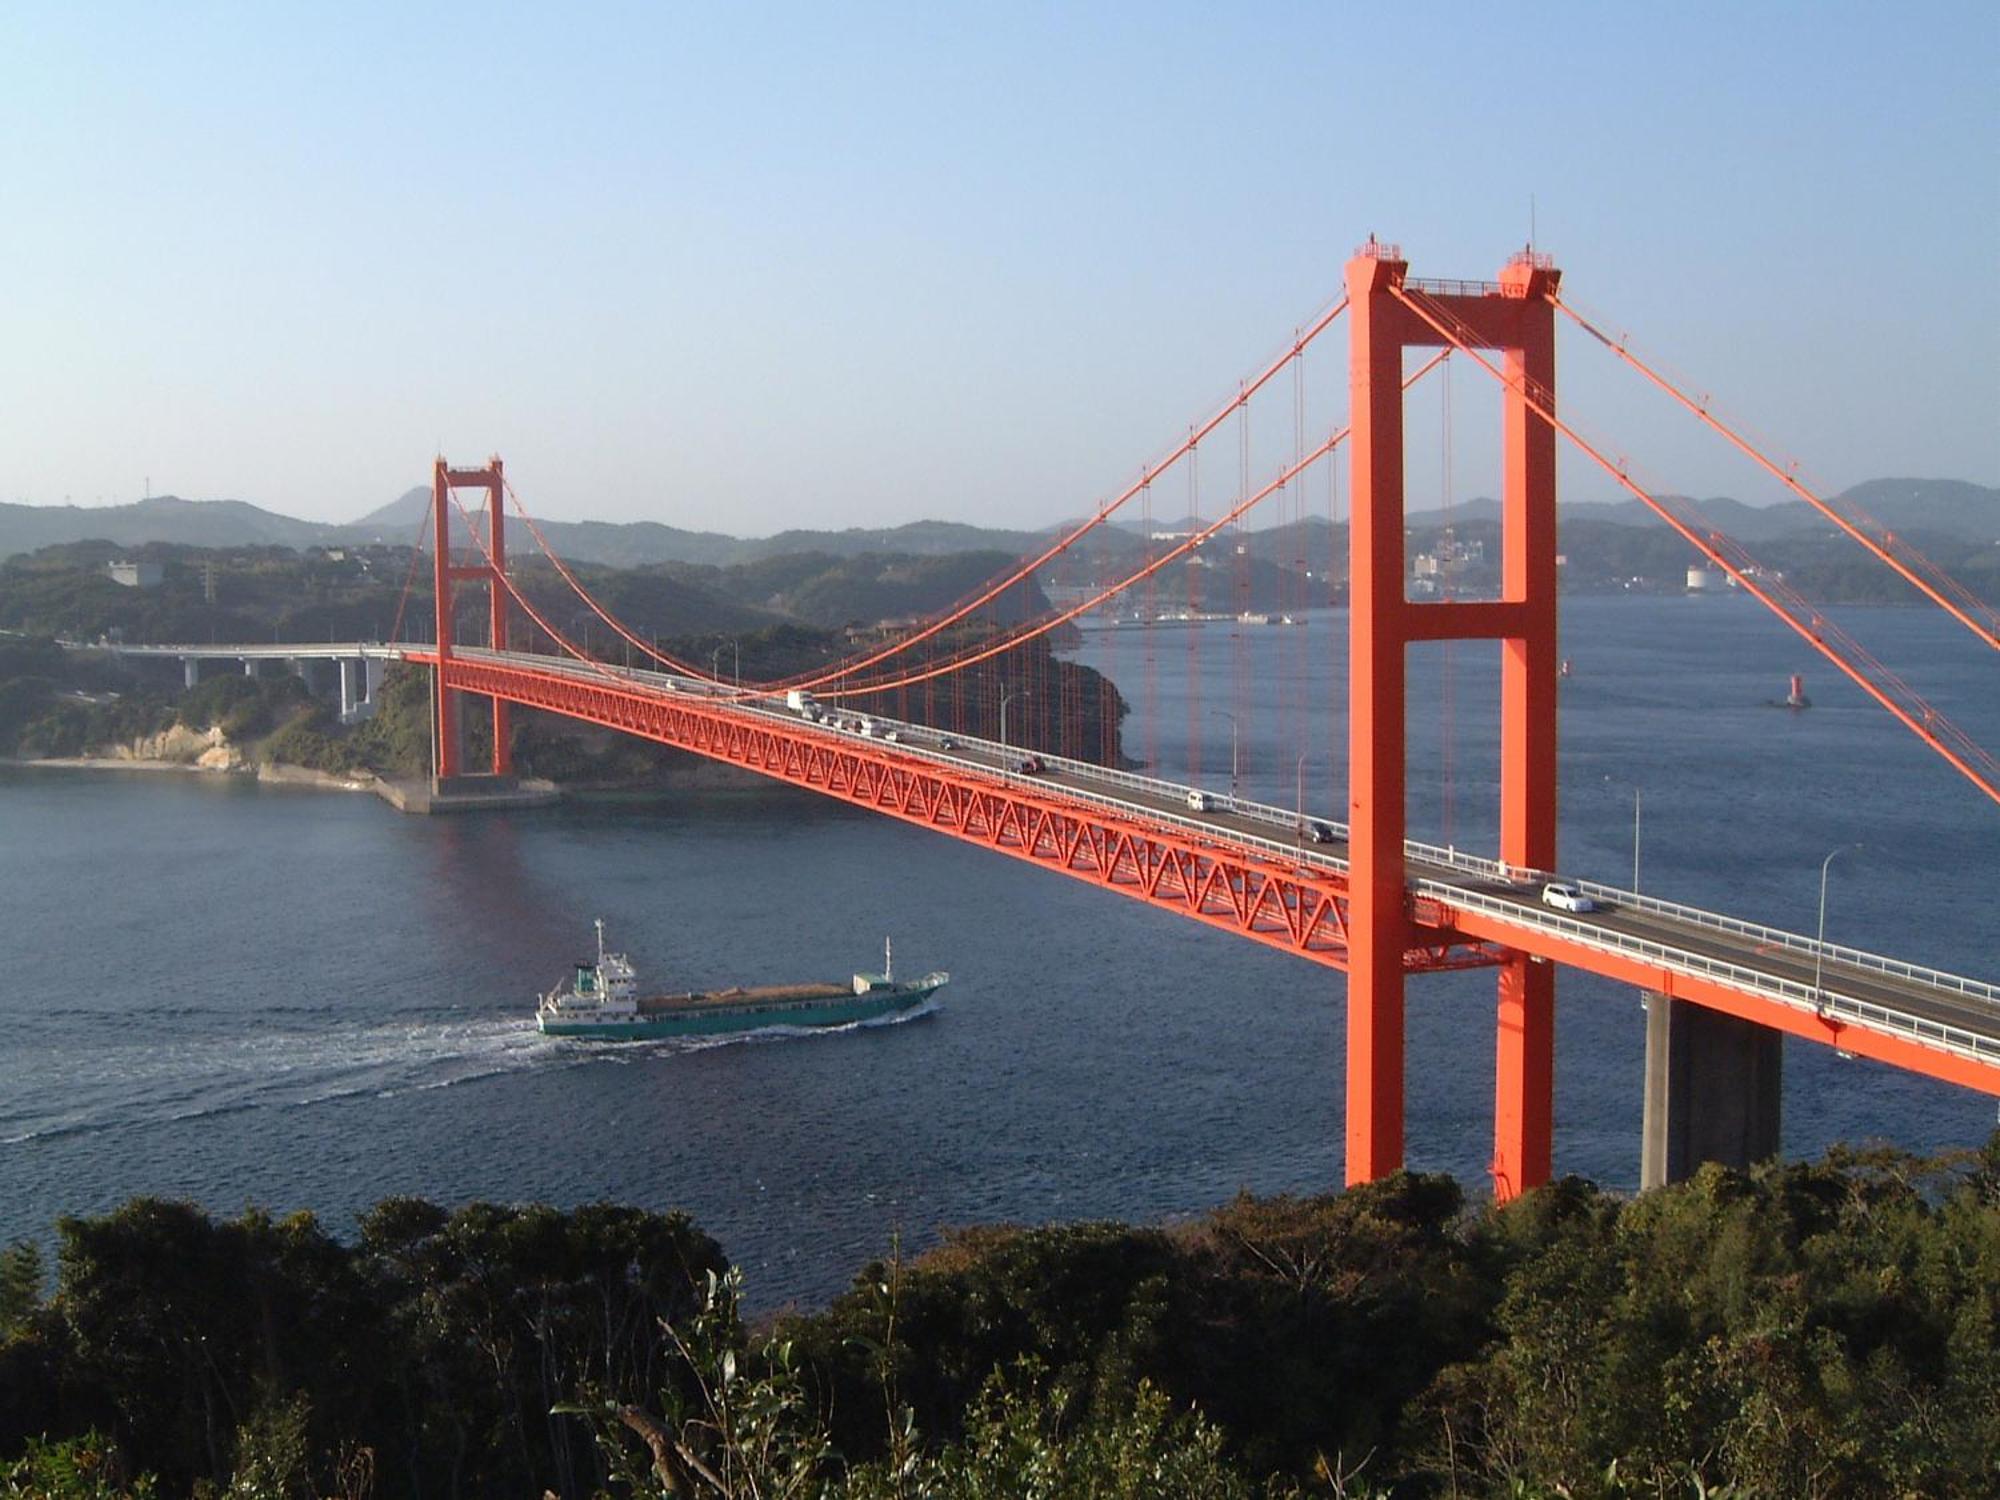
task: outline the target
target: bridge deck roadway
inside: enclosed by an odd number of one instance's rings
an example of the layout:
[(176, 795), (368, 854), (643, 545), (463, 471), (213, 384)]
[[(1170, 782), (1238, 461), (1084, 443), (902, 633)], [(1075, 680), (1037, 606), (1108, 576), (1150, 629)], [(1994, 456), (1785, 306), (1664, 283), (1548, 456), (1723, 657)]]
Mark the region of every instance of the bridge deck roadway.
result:
[[(1927, 1069), (1974, 1087), (2000, 1094), (2000, 1001), (1976, 983), (1960, 989), (1923, 977), (1855, 964), (1830, 947), (1815, 970), (1813, 940), (1796, 934), (1791, 944), (1620, 901), (1629, 894), (1595, 886), (1597, 909), (1587, 913), (1558, 912), (1541, 903), (1541, 879), (1472, 875), (1411, 854), (1405, 868), (1413, 889), (1436, 896), (1447, 905), (1460, 932), (1599, 973), (1623, 958), (1610, 976), (1720, 1009), (1818, 1041), (1868, 1053), (1846, 1032), (1876, 1019), (1908, 1018), (1894, 1030), (1911, 1040), (1955, 1041), (1971, 1067)], [(1275, 809), (1191, 811), (1183, 789), (1179, 796), (1125, 788), (1117, 800), (1156, 816), (1192, 822), (1249, 840), (1268, 841), (1273, 811), (1291, 826), (1296, 815)], [(1336, 833), (1331, 842), (1292, 848), (1291, 858), (1346, 871), (1348, 854), (1343, 828), (1307, 813)], [(1090, 772), (1050, 764), (1038, 779), (1052, 786), (1094, 791)], [(962, 749), (957, 759), (992, 771), (1004, 763), (997, 753)], [(1758, 987), (1755, 1001), (1738, 1000), (1735, 993), (1746, 981)], [(1702, 962), (1685, 974), (1672, 961), (1683, 954)]]
[[(1548, 872), (1513, 871), (1481, 858), (1413, 842), (1407, 847), (1406, 875), (1413, 895), (1431, 898), (1453, 936), (1486, 941), (1705, 1006), (1988, 1093), (2000, 1094), (2000, 987), (1598, 884), (1579, 882), (1598, 908), (1584, 914), (1553, 910), (1539, 899)], [(663, 673), (614, 669), (535, 655), (461, 649), (458, 660), (635, 693), (721, 719), (755, 722), (800, 740), (834, 743), (883, 762), (931, 763), (968, 778), (1068, 798), (1145, 825), (1233, 848), (1269, 867), (1346, 877), (1346, 828), (1337, 821), (1217, 794), (1207, 810), (1190, 807), (1191, 786), (1044, 754), (1039, 773), (1023, 775), (1024, 751), (869, 714), (877, 733), (858, 733), (861, 713), (827, 704), (835, 723), (810, 723), (772, 697), (742, 696), (725, 687)], [(434, 662), (429, 646), (259, 647), (201, 646), (140, 648), (151, 654), (377, 653)], [(1315, 823), (1330, 837), (1316, 844), (1306, 834)], [(534, 694), (524, 690), (514, 701), (534, 704)]]

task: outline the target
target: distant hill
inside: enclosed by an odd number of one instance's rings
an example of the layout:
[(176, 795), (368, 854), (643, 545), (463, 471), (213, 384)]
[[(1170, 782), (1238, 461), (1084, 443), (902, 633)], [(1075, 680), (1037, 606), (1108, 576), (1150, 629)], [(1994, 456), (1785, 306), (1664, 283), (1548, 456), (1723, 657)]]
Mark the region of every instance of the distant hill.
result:
[[(150, 542), (207, 547), (271, 545), (299, 548), (372, 542), (409, 544), (430, 497), (428, 490), (418, 487), (349, 524), (331, 525), (293, 519), (241, 501), (192, 501), (166, 496), (110, 507), (0, 505), (0, 558), (58, 544), (97, 539), (128, 547)], [(919, 521), (896, 527), (821, 531), (793, 530), (762, 538), (741, 538), (647, 522), (582, 522), (540, 522), (551, 544), (563, 559), (625, 568), (673, 562), (730, 567), (808, 551), (837, 559), (882, 553), (929, 558), (991, 550), (1018, 557), (1045, 545), (1060, 529), (1033, 531), (985, 528), (957, 522)], [(1891, 530), (1984, 545), (2000, 540), (2000, 489), (1954, 480), (1878, 479), (1854, 486), (1831, 500), (1837, 506), (1858, 506)], [(1801, 501), (1753, 508), (1727, 496), (1691, 502), (1714, 524), (1748, 544), (1829, 531), (1830, 523)], [(1080, 547), (1075, 560), (1086, 568), (1139, 555), (1146, 547), (1145, 532), (1185, 532), (1201, 522), (1186, 518), (1121, 518)], [(1240, 536), (1254, 558), (1318, 557), (1328, 534), (1324, 519), (1308, 519), (1308, 531), (1293, 535), (1297, 523), (1257, 528)], [(1663, 524), (1640, 501), (1563, 503), (1564, 526), (1587, 522), (1646, 528)], [(1481, 496), (1452, 507), (1455, 524), (1498, 521), (1499, 503)], [(1442, 511), (1418, 508), (1407, 516), (1413, 528), (1442, 525)], [(510, 530), (513, 550), (525, 556), (536, 549), (518, 525)]]
[(168, 495), (112, 507), (30, 506), (0, 503), (0, 557), (37, 550), (41, 547), (97, 538), (127, 547), (154, 541), (206, 547), (275, 545), (299, 548), (315, 544), (328, 527), (272, 513), (238, 500), (191, 501)]
[(396, 499), (339, 529), (350, 531), (380, 532), (385, 542), (400, 532), (404, 540), (414, 531), (420, 520), (428, 511), (431, 494), (429, 487), (419, 486), (410, 489)]
[(1900, 531), (1927, 532), (1983, 543), (2000, 542), (2000, 490), (1956, 480), (1878, 479), (1853, 486), (1834, 499), (1837, 507), (1858, 506), (1884, 525)]
[[(892, 528), (851, 528), (838, 531), (789, 530), (764, 538), (739, 538), (720, 533), (691, 531), (652, 522), (614, 523), (594, 521), (568, 522), (537, 520), (554, 550), (566, 560), (628, 567), (680, 561), (723, 568), (803, 552), (838, 558), (887, 553), (909, 556), (941, 556), (998, 549), (1019, 555), (1040, 541), (1036, 533), (992, 530), (960, 523), (919, 521)], [(347, 526), (326, 528), (328, 541), (408, 543), (429, 505), (430, 490), (418, 488)], [(538, 550), (517, 522), (510, 527), (510, 548), (521, 551)], [(454, 536), (463, 535), (463, 519), (453, 516)]]
[(834, 532), (794, 530), (743, 543), (751, 557), (770, 557), (805, 551), (848, 557), (871, 553), (891, 553), (918, 556), (938, 556), (964, 552), (1000, 550), (1018, 556), (1042, 544), (1044, 533), (981, 528), (970, 524), (927, 520), (890, 528), (852, 528)]
[[(1881, 525), (1900, 533), (1925, 533), (1973, 543), (2000, 543), (2000, 489), (1954, 480), (1882, 479), (1863, 482), (1827, 499), (1838, 510), (1851, 515), (1857, 509)], [(1833, 530), (1832, 523), (1802, 500), (1755, 508), (1727, 496), (1689, 501), (1710, 522), (1739, 540), (1748, 543)], [(1666, 524), (1639, 500), (1631, 499), (1613, 502), (1563, 502), (1559, 513), (1564, 524), (1587, 521), (1641, 527)], [(1483, 496), (1453, 507), (1454, 522), (1499, 521), (1500, 502)], [(1432, 509), (1411, 512), (1407, 519), (1412, 526), (1442, 525), (1443, 512)]]

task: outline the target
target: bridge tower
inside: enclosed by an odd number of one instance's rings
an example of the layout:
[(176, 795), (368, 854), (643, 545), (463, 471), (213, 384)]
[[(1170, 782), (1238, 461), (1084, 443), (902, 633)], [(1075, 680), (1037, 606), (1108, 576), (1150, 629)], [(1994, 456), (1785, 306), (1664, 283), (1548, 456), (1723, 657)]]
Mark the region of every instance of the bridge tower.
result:
[[(1349, 1184), (1380, 1178), (1402, 1166), (1404, 1151), (1404, 981), (1413, 930), (1405, 898), (1407, 647), (1418, 640), (1497, 639), (1502, 642), (1500, 858), (1510, 865), (1545, 871), (1555, 865), (1557, 644), (1555, 432), (1529, 408), (1519, 380), (1554, 410), (1554, 292), (1560, 275), (1547, 258), (1525, 251), (1507, 263), (1497, 284), (1429, 283), (1410, 279), (1399, 249), (1371, 241), (1345, 267), (1351, 337), (1350, 760), (1351, 887), (1348, 995), (1346, 1173)], [(1472, 346), (1501, 351), (1510, 383), (1503, 406), (1503, 598), (1494, 602), (1413, 603), (1407, 598), (1404, 537), (1403, 350), (1447, 342), (1404, 299), (1413, 295)], [(1500, 971), (1493, 1177), (1497, 1196), (1505, 1200), (1546, 1181), (1551, 1173), (1554, 967), (1515, 953)]]
[[(433, 500), (437, 665), (435, 679), (436, 773), (440, 786), (462, 774), (460, 691), (449, 686), (454, 638), (454, 582), (483, 581), (488, 584), (490, 619), (489, 641), (494, 650), (504, 650), (508, 645), (505, 580), (504, 479), (502, 461), (495, 455), (480, 469), (452, 469), (441, 456), (434, 465)], [(490, 564), (456, 565), (451, 558), (450, 533), (451, 490), (476, 488), (485, 491)], [(498, 777), (512, 774), (509, 711), (506, 701), (491, 699), (493, 745), (491, 771)]]

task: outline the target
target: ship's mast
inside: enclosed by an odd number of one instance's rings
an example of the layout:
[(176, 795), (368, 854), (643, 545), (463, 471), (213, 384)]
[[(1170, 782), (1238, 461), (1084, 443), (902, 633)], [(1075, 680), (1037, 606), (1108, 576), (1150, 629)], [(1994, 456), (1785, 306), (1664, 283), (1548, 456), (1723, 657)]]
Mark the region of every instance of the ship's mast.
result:
[(893, 964), (892, 943), (890, 938), (885, 935), (885, 956), (884, 977), (885, 981), (893, 981)]
[(604, 959), (604, 920), (600, 917), (593, 920), (597, 939), (597, 960), (599, 972), (603, 973)]

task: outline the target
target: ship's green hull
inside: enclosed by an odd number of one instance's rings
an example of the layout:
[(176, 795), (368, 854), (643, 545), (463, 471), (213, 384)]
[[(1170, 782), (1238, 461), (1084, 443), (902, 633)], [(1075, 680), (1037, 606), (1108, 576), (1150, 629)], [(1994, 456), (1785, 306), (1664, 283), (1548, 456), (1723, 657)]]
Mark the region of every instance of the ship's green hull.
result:
[(822, 1028), (849, 1024), (913, 1009), (928, 999), (941, 985), (920, 984), (854, 995), (827, 998), (756, 1001), (741, 1003), (701, 1002), (621, 1021), (603, 1022), (539, 1020), (539, 1029), (546, 1035), (610, 1041), (643, 1040), (730, 1034), (781, 1026)]

